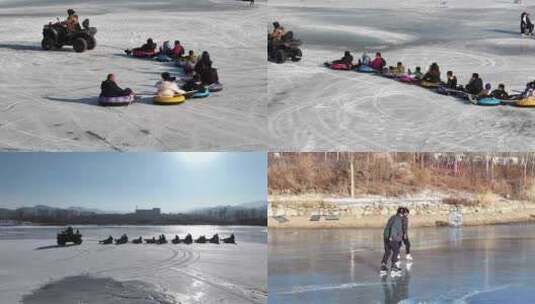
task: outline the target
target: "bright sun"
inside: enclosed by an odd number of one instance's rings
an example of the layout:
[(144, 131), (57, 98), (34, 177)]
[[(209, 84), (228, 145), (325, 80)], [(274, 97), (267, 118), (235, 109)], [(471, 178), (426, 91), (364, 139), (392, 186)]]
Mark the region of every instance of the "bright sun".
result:
[(179, 159), (192, 163), (205, 163), (210, 162), (217, 158), (220, 154), (217, 152), (178, 152), (177, 155)]

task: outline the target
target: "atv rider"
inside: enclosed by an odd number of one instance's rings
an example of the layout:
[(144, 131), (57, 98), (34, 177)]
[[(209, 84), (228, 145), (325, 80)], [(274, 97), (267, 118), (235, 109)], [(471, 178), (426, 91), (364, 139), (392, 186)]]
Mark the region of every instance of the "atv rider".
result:
[(452, 71), (448, 71), (447, 74), (447, 80), (446, 87), (449, 89), (456, 90), (457, 88), (457, 79), (455, 75), (454, 76)]
[(424, 81), (426, 81), (434, 83), (439, 83), (441, 82), (440, 75), (441, 74), (440, 71), (438, 64), (435, 62), (431, 64), (428, 70), (425, 74), (423, 78)]
[(370, 62), (369, 67), (377, 71), (382, 72), (383, 68), (386, 66), (386, 62), (384, 58), (382, 56), (380, 52), (377, 52), (374, 59)]
[(523, 35), (533, 35), (534, 24), (531, 21), (529, 17), (529, 13), (525, 12), (524, 11), (521, 15), (521, 22), (520, 27), (522, 36)]
[(388, 260), (391, 256), (391, 270), (397, 272), (402, 270), (395, 265), (397, 264), (400, 247), (400, 245), (403, 239), (403, 225), (402, 221), (403, 213), (403, 208), (399, 207), (395, 216), (394, 214), (388, 221), (384, 229), (384, 246), (385, 252), (382, 259), (381, 266), (381, 271), (386, 271), (388, 270), (387, 266)]
[(101, 83), (101, 92), (100, 96), (105, 97), (114, 97), (127, 96), (133, 94), (132, 90), (129, 88), (123, 89), (119, 87), (116, 83), (115, 75), (113, 74), (108, 74), (106, 80)]
[(61, 23), (66, 27), (68, 32), (73, 32), (80, 31), (81, 29), (78, 18), (78, 16), (74, 10), (72, 9), (68, 9), (67, 11), (68, 15), (67, 19), (63, 22)]
[(280, 26), (279, 22), (275, 21), (274, 23), (273, 21), (273, 30), (271, 34), (271, 39), (274, 40), (281, 40), (284, 35), (286, 34), (285, 29), (281, 26)]
[(480, 78), (478, 73), (473, 73), (472, 77), (469, 82), (466, 86), (464, 90), (466, 92), (473, 95), (478, 95), (483, 89), (483, 83), (481, 78)]

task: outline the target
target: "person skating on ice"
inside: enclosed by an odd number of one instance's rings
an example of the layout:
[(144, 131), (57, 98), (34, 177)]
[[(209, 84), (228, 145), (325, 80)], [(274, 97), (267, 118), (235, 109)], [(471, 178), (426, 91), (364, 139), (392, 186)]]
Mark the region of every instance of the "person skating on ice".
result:
[(403, 208), (399, 207), (396, 214), (389, 219), (384, 229), (384, 246), (385, 252), (382, 259), (381, 266), (381, 272), (385, 272), (389, 270), (387, 266), (389, 257), (391, 260), (391, 272), (400, 272), (401, 270), (396, 264), (398, 260), (398, 257), (401, 243), (403, 239), (403, 225), (402, 221), (403, 213)]
[(533, 35), (533, 32), (534, 26), (529, 17), (529, 13), (525, 12), (524, 11), (521, 15), (521, 26), (520, 24), (521, 34), (524, 35)]
[[(402, 242), (405, 248), (406, 254), (405, 259), (408, 261), (412, 261), (413, 259), (410, 253), (410, 248), (411, 246), (408, 234), (409, 220), (409, 214), (410, 212), (408, 208), (404, 207), (403, 210), (402, 215), (403, 213), (402, 220), (402, 225), (403, 237)], [(400, 256), (398, 256), (398, 261), (400, 258)]]

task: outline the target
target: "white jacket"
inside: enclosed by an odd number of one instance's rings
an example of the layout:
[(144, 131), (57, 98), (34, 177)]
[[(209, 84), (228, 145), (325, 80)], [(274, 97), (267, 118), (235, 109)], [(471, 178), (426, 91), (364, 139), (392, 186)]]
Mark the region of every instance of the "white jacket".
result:
[(180, 89), (176, 83), (176, 82), (165, 81), (161, 80), (156, 83), (156, 86), (158, 90), (157, 93), (158, 96), (167, 97), (171, 97), (177, 95), (182, 95), (186, 93), (186, 92)]

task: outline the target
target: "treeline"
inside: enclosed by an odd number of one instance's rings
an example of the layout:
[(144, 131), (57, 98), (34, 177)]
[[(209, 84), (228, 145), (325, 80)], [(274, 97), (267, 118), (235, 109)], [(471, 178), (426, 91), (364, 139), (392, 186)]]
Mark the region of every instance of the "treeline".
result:
[(12, 220), (20, 222), (31, 222), (35, 224), (54, 225), (160, 225), (242, 225), (267, 226), (267, 215), (266, 211), (259, 208), (230, 208), (233, 210), (226, 210), (226, 208), (222, 208), (221, 212), (215, 213), (210, 212), (206, 213), (199, 212), (193, 213), (167, 214), (162, 214), (158, 216), (142, 216), (134, 213), (128, 214), (93, 214), (74, 216), (62, 216), (61, 214), (36, 216), (31, 214), (17, 212), (16, 210), (0, 209), (0, 219), (5, 220)]
[(489, 191), (508, 197), (520, 199), (531, 199), (535, 194), (533, 189), (535, 173), (535, 153), (375, 153), (347, 153), (341, 152), (295, 153), (286, 152), (282, 153), (269, 153), (268, 181), (270, 194), (281, 194), (324, 193), (348, 196), (360, 194), (372, 194), (396, 196), (428, 189), (454, 190), (476, 192)]

